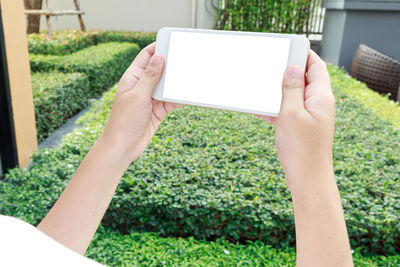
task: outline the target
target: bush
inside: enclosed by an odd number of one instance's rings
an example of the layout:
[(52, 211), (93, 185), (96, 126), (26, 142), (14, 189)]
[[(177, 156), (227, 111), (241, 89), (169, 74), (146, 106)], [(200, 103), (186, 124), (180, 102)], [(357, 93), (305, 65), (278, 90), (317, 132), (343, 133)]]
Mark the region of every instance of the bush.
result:
[[(244, 114), (191, 107), (185, 107), (170, 114), (160, 126), (152, 142), (141, 157), (132, 164), (124, 175), (103, 221), (106, 227), (128, 234), (132, 229), (158, 232), (163, 236), (193, 236), (199, 239), (215, 240), (220, 237), (233, 241), (259, 240), (275, 247), (294, 245), (295, 235), (291, 201), (277, 157), (274, 145), (274, 131), (272, 127), (257, 118)], [(343, 203), (351, 245), (364, 253), (368, 251), (376, 253), (393, 254), (400, 252), (400, 213), (398, 209), (400, 202), (398, 191), (400, 178), (400, 132), (362, 104), (342, 93), (340, 88), (333, 82), (333, 87), (337, 100), (336, 133), (334, 147), (335, 172)], [(66, 137), (62, 148), (40, 151), (34, 156), (34, 164), (29, 171), (16, 169), (11, 171), (0, 184), (0, 212), (25, 219), (36, 224), (46, 213), (101, 131), (111, 107), (114, 90), (104, 95), (102, 102), (98, 102), (80, 121), (85, 124), (83, 128)]]
[(294, 266), (296, 256), (292, 248), (288, 248), (280, 250), (276, 250), (259, 242), (251, 243), (246, 246), (241, 244), (234, 244), (221, 240), (214, 242), (197, 241), (192, 238), (184, 239), (164, 238), (152, 233), (144, 233), (142, 234), (133, 232), (128, 235), (122, 235), (119, 233), (101, 229), (96, 235), (89, 248), (85, 256), (86, 256), (108, 266), (284, 266)]
[(85, 32), (74, 30), (64, 30), (60, 31), (52, 31), (52, 39), (47, 39), (47, 34), (43, 30), (41, 33), (28, 35), (28, 45), (29, 53), (37, 54), (52, 55), (61, 55), (70, 54), (91, 46), (96, 45), (96, 35), (91, 32)]
[(139, 45), (128, 43), (108, 43), (90, 47), (67, 56), (41, 55), (30, 55), (31, 69), (38, 72), (45, 72), (53, 70), (57, 70), (63, 72), (83, 72), (88, 76), (93, 94), (90, 96), (97, 96), (105, 88), (112, 85), (119, 80), (120, 77), (136, 56), (140, 50)]
[(118, 42), (129, 42), (138, 44), (141, 48), (143, 48), (152, 43), (156, 40), (156, 33), (148, 32), (139, 32), (119, 31), (94, 31), (93, 34), (95, 34), (97, 43)]
[(29, 52), (33, 54), (56, 55), (63, 55), (70, 54), (91, 46), (108, 42), (128, 42), (137, 43), (142, 48), (155, 41), (156, 37), (156, 33), (119, 31), (98, 31), (94, 30), (86, 32), (75, 30), (61, 30), (52, 32), (52, 39), (48, 41), (46, 32), (42, 32), (38, 34), (32, 34), (28, 35), (28, 42)]
[[(93, 144), (94, 139), (101, 133), (103, 126), (99, 119), (100, 118), (106, 119), (113, 101), (113, 93), (107, 92), (101, 101), (95, 102), (90, 112), (84, 114), (88, 121), (92, 121), (91, 126), (75, 130), (72, 135), (65, 137), (62, 147), (50, 149), (42, 149), (33, 154), (32, 159), (32, 163), (29, 169), (11, 169), (0, 182), (0, 214), (12, 216), (23, 220), (31, 224), (36, 225), (43, 219), (60, 195), (90, 148)], [(78, 143), (71, 143), (70, 138), (74, 138)]]
[[(261, 240), (273, 246), (294, 245), (295, 236), (291, 200), (276, 155), (273, 139), (273, 129), (263, 122), (248, 115), (211, 110), (191, 108), (185, 108), (170, 115), (167, 120), (160, 128), (148, 149), (127, 171), (103, 221), (105, 225), (126, 233), (131, 229), (160, 232), (163, 236), (194, 236), (199, 239), (205, 238), (210, 240), (223, 236), (230, 240)], [(400, 134), (389, 124), (380, 119), (372, 112), (336, 90), (337, 102), (337, 116), (335, 146), (335, 171), (342, 198), (352, 247), (362, 246), (367, 250), (378, 253), (398, 253), (400, 249), (400, 211), (400, 198), (398, 193), (400, 177)]]
[[(152, 233), (141, 233), (132, 232), (128, 235), (124, 235), (101, 228), (95, 236), (85, 256), (86, 256), (108, 266), (271, 266), (295, 266), (296, 258), (295, 252), (293, 248), (285, 248), (278, 250), (266, 245), (259, 241), (254, 242), (250, 242), (246, 245), (240, 244), (233, 244), (221, 239), (214, 242), (197, 241), (192, 238), (183, 239), (179, 238), (163, 238), (156, 234)], [(355, 266), (396, 266), (400, 265), (400, 255), (388, 257), (382, 256), (372, 256), (364, 257), (357, 250), (353, 256)]]
[(321, 14), (318, 10), (322, 4), (322, 0), (314, 0), (310, 1), (300, 0), (258, 1), (237, 0), (235, 1), (219, 1), (216, 22), (217, 29), (226, 30), (251, 31), (260, 31), (284, 33), (305, 33), (307, 34), (316, 30), (317, 23), (320, 19)]
[(93, 94), (91, 93), (88, 79), (86, 75), (82, 73), (70, 73), (66, 74), (57, 72), (53, 72), (49, 73), (32, 73), (32, 83), (36, 121), (37, 133), (39, 142), (41, 141), (49, 135), (79, 111), (88, 105), (88, 101)]
[(78, 166), (77, 165), (82, 158), (78, 155), (63, 149), (55, 149), (51, 150), (42, 150), (36, 153), (33, 157), (33, 164), (29, 170), (16, 168), (9, 171), (5, 176), (4, 180), (0, 180), (0, 214), (7, 215), (19, 218), (31, 224), (36, 225), (41, 221), (53, 205), (64, 189)]
[(341, 91), (352, 97), (354, 99), (356, 99), (361, 102), (369, 108), (373, 110), (378, 116), (391, 123), (398, 129), (400, 129), (400, 104), (389, 99), (389, 97), (380, 94), (368, 88), (366, 84), (356, 80), (346, 73), (346, 71), (333, 66), (328, 66), (333, 84), (341, 89)]

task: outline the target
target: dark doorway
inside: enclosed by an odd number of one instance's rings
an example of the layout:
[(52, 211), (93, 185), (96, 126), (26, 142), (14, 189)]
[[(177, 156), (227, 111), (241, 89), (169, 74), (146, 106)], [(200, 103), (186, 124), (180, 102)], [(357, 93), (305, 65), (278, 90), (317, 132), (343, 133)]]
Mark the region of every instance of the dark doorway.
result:
[[(6, 54), (5, 47), (5, 40), (2, 19), (0, 11), (0, 177), (2, 177), (8, 168), (12, 168), (18, 165), (18, 161), (15, 137), (13, 121), (11, 101), (10, 94), (9, 79), (8, 74)], [(1, 5), (0, 10), (1, 11)]]

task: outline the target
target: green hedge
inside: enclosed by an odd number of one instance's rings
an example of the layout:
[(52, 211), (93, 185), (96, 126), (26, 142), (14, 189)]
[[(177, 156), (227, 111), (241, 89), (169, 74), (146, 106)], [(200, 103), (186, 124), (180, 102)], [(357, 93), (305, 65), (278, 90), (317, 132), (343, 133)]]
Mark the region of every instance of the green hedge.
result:
[(101, 31), (93, 30), (86, 32), (75, 30), (61, 30), (52, 32), (52, 39), (48, 40), (47, 37), (46, 32), (42, 32), (38, 34), (32, 34), (28, 35), (28, 42), (29, 52), (33, 54), (54, 55), (61, 55), (70, 54), (91, 46), (103, 43), (112, 42), (130, 42), (138, 44), (142, 48), (155, 41), (156, 33), (119, 31)]
[(389, 99), (387, 95), (382, 95), (368, 88), (366, 84), (356, 80), (351, 77), (344, 69), (340, 69), (332, 66), (328, 66), (333, 82), (337, 87), (341, 88), (341, 91), (345, 93), (351, 97), (361, 102), (369, 108), (373, 110), (378, 116), (391, 123), (398, 129), (400, 129), (400, 103), (397, 103)]
[(252, 243), (246, 246), (241, 244), (233, 244), (223, 240), (219, 240), (215, 242), (198, 241), (192, 238), (183, 239), (169, 238), (163, 238), (156, 234), (152, 233), (139, 233), (133, 232), (128, 235), (122, 235), (116, 232), (100, 229), (91, 244), (85, 256), (97, 261), (108, 266), (288, 266), (286, 265), (294, 266), (296, 256), (293, 249), (288, 249), (276, 250), (270, 246), (266, 246), (261, 242)]
[(63, 72), (81, 72), (86, 74), (89, 79), (92, 92), (91, 97), (96, 96), (105, 88), (112, 85), (119, 80), (120, 77), (136, 56), (140, 50), (139, 46), (137, 44), (125, 43), (107, 43), (87, 48), (72, 54), (64, 56), (44, 55), (40, 55), (30, 54), (31, 71), (46, 72), (56, 70)]
[(155, 42), (156, 38), (156, 33), (150, 32), (139, 32), (119, 31), (95, 31), (92, 33), (96, 35), (96, 43), (119, 42), (129, 42), (138, 44), (141, 48), (143, 48), (152, 43)]
[(321, 20), (321, 13), (318, 11), (323, 1), (319, 0), (282, 0), (278, 1), (262, 0), (236, 0), (234, 1), (218, 1), (218, 10), (216, 18), (216, 28), (226, 30), (251, 31), (260, 31), (286, 33), (304, 33), (308, 34), (320, 30), (316, 28)]
[(79, 111), (88, 105), (88, 102), (92, 94), (90, 91), (89, 81), (86, 75), (82, 73), (69, 73), (52, 72), (48, 73), (32, 73), (32, 84), (36, 121), (37, 133), (39, 142), (45, 138), (58, 128)]
[[(259, 241), (249, 243), (245, 245), (241, 244), (234, 244), (221, 239), (214, 242), (198, 241), (191, 238), (184, 239), (180, 238), (163, 238), (156, 234), (152, 233), (141, 233), (132, 232), (127, 235), (122, 235), (118, 232), (114, 232), (100, 228), (86, 254), (86, 256), (108, 266), (224, 266), (267, 266), (271, 267), (286, 266), (295, 266), (296, 258), (295, 252), (293, 248), (286, 248), (278, 250), (266, 245)], [(367, 266), (371, 267), (386, 266), (400, 266), (400, 256), (370, 256), (366, 257), (356, 251), (353, 256), (355, 266)]]
[(52, 31), (52, 39), (47, 39), (47, 34), (43, 31), (37, 34), (28, 34), (28, 45), (29, 53), (35, 54), (54, 55), (61, 55), (70, 54), (91, 46), (96, 45), (96, 36), (91, 32), (85, 32), (74, 30), (63, 30), (59, 31)]
[[(285, 185), (283, 173), (279, 166), (274, 146), (274, 130), (262, 121), (247, 115), (205, 109), (187, 108), (170, 115), (157, 133), (152, 143), (141, 158), (136, 161), (125, 174), (112, 203), (104, 219), (104, 224), (124, 232), (134, 229), (159, 232), (165, 236), (192, 236), (209, 239), (221, 236), (231, 240), (260, 240), (275, 246), (294, 244), (294, 223), (290, 195)], [(352, 247), (362, 246), (367, 250), (378, 253), (400, 253), (400, 211), (400, 197), (398, 193), (400, 186), (400, 133), (365, 107), (344, 95), (334, 86), (337, 99), (337, 116), (335, 146), (335, 172), (342, 197)]]
[[(158, 232), (163, 236), (193, 236), (199, 239), (213, 240), (222, 237), (232, 241), (260, 240), (276, 248), (294, 244), (295, 237), (293, 215), (290, 195), (285, 184), (283, 173), (276, 156), (273, 128), (259, 119), (245, 114), (190, 107), (186, 107), (171, 113), (161, 125), (152, 142), (141, 157), (132, 164), (124, 175), (102, 224), (107, 227), (128, 234), (132, 229)], [(334, 80), (344, 79), (343, 74), (331, 70), (333, 87), (337, 100), (337, 116), (334, 148), (335, 172), (342, 198), (351, 244), (354, 249), (384, 254), (395, 254), (400, 252), (400, 210), (400, 196), (398, 192), (400, 180), (400, 133), (389, 123), (377, 117), (375, 113), (356, 100), (343, 93)], [(62, 148), (40, 151), (34, 155), (34, 164), (30, 170), (12, 170), (0, 184), (0, 212), (21, 218), (36, 224), (47, 212), (101, 131), (110, 109), (115, 90), (105, 94), (102, 102), (98, 102), (87, 115), (81, 118), (84, 127), (65, 138)]]

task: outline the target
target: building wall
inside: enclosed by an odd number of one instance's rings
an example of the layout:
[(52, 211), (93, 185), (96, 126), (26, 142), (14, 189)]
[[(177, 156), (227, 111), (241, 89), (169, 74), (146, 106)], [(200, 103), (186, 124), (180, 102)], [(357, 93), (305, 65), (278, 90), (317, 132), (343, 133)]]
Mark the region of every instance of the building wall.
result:
[(400, 35), (400, 0), (366, 0), (362, 1), (356, 0), (328, 0), (324, 2), (326, 10), (321, 48), (321, 55), (323, 59), (329, 62), (345, 68), (350, 73), (353, 57), (359, 45), (363, 43), (378, 51), (398, 60), (400, 59), (400, 51), (399, 47)]
[(26, 32), (26, 26), (24, 22), (24, 7), (22, 1), (8, 0), (0, 0), (5, 40), (5, 45), (8, 73), (12, 111), (19, 166), (26, 167), (30, 162), (30, 156), (37, 148), (36, 130), (33, 99), (32, 92), (30, 70)]
[(340, 55), (340, 51), (342, 46), (342, 42), (345, 25), (346, 17), (346, 13), (339, 10), (328, 10), (330, 11), (325, 13), (323, 33), (324, 33), (321, 43), (321, 51), (320, 55), (326, 62), (337, 65), (339, 64)]
[[(86, 13), (83, 17), (85, 24), (88, 29), (116, 30), (143, 31), (157, 31), (161, 28), (167, 26), (173, 27), (212, 28), (214, 24), (214, 17), (205, 11), (206, 5), (209, 0), (116, 0), (109, 1), (88, 0), (79, 0), (81, 10)], [(52, 29), (79, 29), (79, 25), (77, 16), (60, 16), (51, 18)], [(55, 10), (70, 10), (75, 8), (72, 0), (49, 0), (49, 8)], [(46, 25), (45, 17), (41, 17), (41, 27), (45, 29)]]

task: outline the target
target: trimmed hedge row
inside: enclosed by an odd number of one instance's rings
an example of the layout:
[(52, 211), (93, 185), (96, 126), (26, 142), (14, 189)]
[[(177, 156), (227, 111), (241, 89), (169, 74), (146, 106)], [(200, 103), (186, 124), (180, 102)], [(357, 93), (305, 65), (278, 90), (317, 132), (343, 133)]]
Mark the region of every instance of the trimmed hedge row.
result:
[(95, 31), (92, 33), (96, 35), (96, 43), (119, 42), (129, 42), (138, 44), (141, 48), (143, 48), (152, 43), (155, 42), (156, 38), (156, 33), (150, 32), (139, 32), (119, 31)]
[(87, 48), (72, 54), (64, 56), (44, 55), (39, 55), (31, 54), (30, 56), (31, 70), (35, 72), (46, 72), (56, 70), (63, 72), (80, 72), (85, 73), (88, 77), (92, 91), (91, 97), (96, 96), (105, 88), (112, 85), (119, 80), (120, 77), (136, 56), (140, 50), (139, 46), (137, 44), (125, 43), (106, 43)]
[[(245, 245), (236, 243), (234, 244), (222, 239), (220, 239), (215, 242), (197, 241), (190, 237), (186, 239), (167, 238), (163, 238), (156, 234), (152, 233), (141, 233), (132, 232), (126, 235), (100, 228), (87, 252), (85, 256), (97, 261), (108, 266), (224, 266), (267, 266), (271, 267), (290, 266), (295, 266), (296, 260), (296, 255), (293, 248), (286, 248), (278, 250), (266, 245), (259, 241), (249, 243)], [(362, 256), (360, 252), (356, 251), (353, 255), (353, 259), (355, 266), (367, 266), (371, 267), (386, 266), (400, 266), (400, 256)]]
[(29, 53), (33, 54), (54, 55), (61, 55), (70, 54), (91, 46), (96, 45), (96, 41), (95, 36), (90, 32), (85, 32), (74, 30), (62, 30), (58, 31), (52, 31), (52, 39), (47, 39), (47, 35), (45, 31), (43, 31), (37, 34), (28, 34), (28, 47)]
[(387, 96), (382, 95), (368, 88), (366, 84), (356, 80), (346, 73), (345, 69), (341, 69), (331, 66), (327, 66), (332, 75), (333, 83), (337, 86), (341, 88), (341, 91), (345, 93), (351, 97), (361, 102), (369, 108), (373, 110), (378, 116), (391, 123), (398, 129), (400, 129), (400, 103), (396, 103)]
[[(228, 240), (260, 240), (277, 247), (294, 244), (295, 237), (293, 216), (290, 195), (286, 187), (283, 174), (276, 156), (273, 129), (263, 122), (248, 115), (203, 109), (187, 108), (171, 114), (159, 130), (149, 148), (127, 171), (103, 221), (105, 225), (127, 233), (131, 229), (160, 232), (164, 236), (194, 236), (199, 239), (205, 238), (211, 240), (224, 235)], [(345, 95), (334, 85), (337, 102), (337, 117), (335, 145), (335, 172), (341, 193), (352, 247), (362, 247), (371, 252), (390, 254), (400, 253), (400, 197), (398, 193), (400, 188), (400, 133), (365, 107)]]
[(79, 111), (88, 105), (88, 102), (92, 95), (90, 91), (89, 81), (86, 75), (82, 73), (69, 73), (52, 72), (48, 73), (32, 73), (32, 83), (33, 93), (35, 112), (37, 132), (39, 142), (43, 140)]
[[(161, 125), (152, 142), (141, 157), (129, 167), (123, 178), (103, 221), (103, 225), (127, 234), (133, 229), (158, 232), (163, 236), (191, 236), (213, 240), (222, 236), (231, 241), (259, 240), (276, 247), (294, 246), (295, 234), (291, 198), (284, 181), (283, 174), (276, 156), (273, 128), (261, 120), (245, 114), (189, 107), (185, 107), (170, 114)], [(400, 252), (400, 209), (400, 197), (398, 193), (400, 186), (400, 133), (370, 110), (357, 101), (342, 93), (335, 81), (343, 79), (341, 71), (335, 72), (331, 70), (333, 87), (337, 100), (336, 138), (334, 146), (335, 172), (342, 198), (352, 248), (376, 253), (395, 254)], [(40, 151), (34, 155), (34, 164), (29, 171), (16, 169), (11, 171), (0, 184), (0, 212), (23, 219), (35, 224), (46, 214), (101, 131), (111, 107), (115, 90), (105, 94), (102, 101), (97, 103), (88, 114), (81, 118), (84, 127), (65, 138), (63, 147), (57, 149)]]
[(91, 244), (85, 256), (108, 266), (278, 266), (294, 266), (296, 259), (295, 251), (291, 248), (277, 250), (269, 246), (265, 246), (262, 242), (251, 243), (246, 246), (241, 244), (233, 244), (221, 239), (216, 242), (197, 241), (191, 237), (186, 239), (167, 238), (163, 238), (156, 234), (152, 233), (139, 233), (133, 232), (128, 235), (121, 235), (120, 233), (102, 229), (100, 229)]
[(103, 43), (112, 42), (126, 42), (137, 43), (142, 48), (155, 41), (156, 33), (119, 31), (101, 31), (93, 30), (86, 32), (75, 30), (61, 30), (52, 32), (52, 39), (48, 40), (45, 31), (38, 34), (32, 34), (28, 35), (28, 44), (29, 52), (33, 54), (56, 55), (61, 55), (70, 54), (91, 46)]

